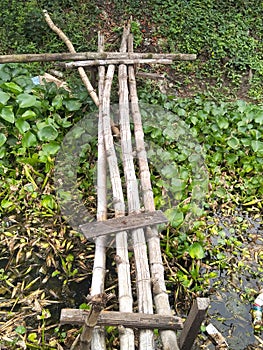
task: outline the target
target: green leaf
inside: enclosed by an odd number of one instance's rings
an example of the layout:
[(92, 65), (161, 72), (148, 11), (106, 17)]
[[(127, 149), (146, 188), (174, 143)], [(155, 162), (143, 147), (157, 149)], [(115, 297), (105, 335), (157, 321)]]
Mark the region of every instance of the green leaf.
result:
[(263, 142), (255, 140), (252, 140), (251, 142), (251, 146), (254, 152), (262, 152), (263, 150)]
[(23, 147), (28, 148), (36, 145), (37, 144), (37, 140), (35, 135), (32, 132), (28, 131), (24, 134), (24, 135), (22, 139), (22, 145)]
[(49, 141), (57, 139), (58, 133), (54, 126), (50, 125), (47, 125), (42, 128), (37, 132), (38, 138), (42, 141)]
[(263, 124), (263, 112), (259, 112), (256, 116), (255, 118), (255, 122), (256, 122), (261, 125)]
[(3, 107), (0, 113), (0, 116), (5, 120), (11, 123), (14, 123), (15, 119), (15, 117), (13, 111), (13, 106), (6, 106), (4, 107)]
[(8, 82), (3, 84), (7, 89), (8, 90), (16, 94), (18, 94), (22, 92), (24, 90), (21, 87), (13, 82)]
[(56, 95), (52, 101), (52, 106), (55, 107), (53, 108), (57, 110), (61, 108), (63, 104), (63, 96), (61, 95)]
[(48, 155), (53, 155), (57, 153), (60, 148), (60, 144), (54, 141), (52, 141), (48, 144), (46, 144), (42, 146), (42, 149), (43, 153), (47, 154)]
[(33, 343), (36, 343), (38, 341), (38, 337), (36, 332), (31, 333), (29, 334), (27, 339), (29, 339), (27, 340)]
[(16, 326), (16, 330), (15, 328), (16, 333), (21, 334), (25, 334), (26, 332), (26, 328), (23, 326), (18, 326), (17, 328)]
[(22, 108), (26, 108), (31, 107), (39, 105), (38, 104), (37, 98), (33, 95), (27, 93), (23, 93), (17, 96), (17, 102), (19, 103), (19, 107)]
[(4, 147), (0, 147), (0, 159), (4, 158), (6, 155), (6, 148)]
[(44, 208), (48, 209), (52, 209), (51, 210), (55, 208), (56, 207), (56, 203), (54, 199), (53, 195), (43, 195), (42, 197), (41, 204)]
[(27, 110), (22, 114), (21, 118), (26, 119), (31, 119), (35, 117), (36, 115), (37, 114), (33, 111), (31, 110)]
[(198, 259), (203, 259), (205, 255), (204, 250), (202, 246), (199, 242), (194, 242), (189, 248), (188, 250), (189, 254), (193, 260), (195, 258)]
[(220, 129), (227, 129), (229, 125), (229, 123), (226, 118), (220, 117), (219, 119), (218, 117), (217, 123)]
[(10, 98), (10, 94), (6, 93), (2, 91), (0, 91), (0, 103), (3, 105), (7, 104), (6, 103), (9, 99)]
[(6, 209), (12, 206), (13, 204), (13, 202), (7, 199), (3, 199), (1, 202), (1, 207), (4, 209)]
[(67, 100), (66, 101), (65, 99), (64, 104), (68, 111), (76, 111), (80, 109), (81, 108), (81, 104), (79, 100), (71, 99)]
[(238, 149), (240, 144), (239, 140), (235, 137), (231, 137), (231, 138), (227, 140), (227, 144), (233, 149)]
[(5, 135), (2, 133), (0, 133), (0, 147), (2, 147), (5, 143), (7, 139)]
[(22, 134), (29, 130), (30, 128), (30, 124), (25, 120), (21, 118), (19, 118), (15, 123), (16, 126), (21, 134)]
[(165, 214), (166, 216), (169, 221), (170, 225), (175, 228), (179, 226), (183, 223), (184, 219), (184, 217), (183, 213), (174, 208), (173, 208), (165, 210)]

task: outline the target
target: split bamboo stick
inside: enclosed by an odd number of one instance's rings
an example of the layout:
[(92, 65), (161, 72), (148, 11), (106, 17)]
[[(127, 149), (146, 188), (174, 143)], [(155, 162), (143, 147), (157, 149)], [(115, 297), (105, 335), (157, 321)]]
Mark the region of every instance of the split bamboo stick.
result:
[[(139, 163), (140, 175), (144, 206), (146, 211), (154, 211), (155, 209), (154, 200), (150, 177), (150, 173), (148, 165), (146, 149), (145, 150), (144, 136), (140, 111), (137, 93), (134, 67), (130, 66), (128, 67), (129, 77), (129, 82), (131, 102), (132, 118), (133, 116), (135, 138), (138, 162)], [(157, 312), (164, 315), (172, 315), (169, 303), (168, 295), (166, 291), (164, 276), (164, 269), (163, 265), (160, 245), (160, 241), (158, 233), (157, 226), (153, 226), (151, 227), (147, 227), (147, 238), (152, 281), (153, 287), (154, 300)], [(176, 334), (172, 331), (161, 331), (161, 337), (164, 350), (178, 350), (177, 339)], [(133, 51), (133, 40), (132, 36), (129, 36), (129, 51)]]
[[(120, 124), (121, 144), (123, 165), (126, 183), (128, 208), (129, 214), (133, 213), (140, 212), (140, 205), (138, 185), (134, 166), (131, 136), (129, 112), (129, 102), (127, 78), (127, 66), (123, 64), (119, 66), (119, 104)], [(138, 310), (140, 313), (153, 314), (153, 309), (151, 289), (150, 273), (149, 269), (146, 243), (143, 229), (141, 228), (131, 230), (132, 234), (132, 240), (136, 270), (137, 295), (138, 305)], [(144, 330), (140, 332), (139, 349), (144, 350), (150, 350), (154, 349), (153, 334), (152, 330)], [(120, 51), (124, 53), (127, 49), (127, 43), (129, 32), (129, 27), (124, 29), (123, 38)]]
[[(102, 109), (99, 107), (98, 132), (98, 150), (97, 173), (97, 221), (103, 221), (107, 220), (107, 187), (106, 183), (107, 179), (107, 162), (105, 149), (103, 135), (103, 130)], [(106, 269), (106, 256), (105, 237), (98, 237), (95, 241), (95, 251), (91, 290), (91, 296), (104, 293), (104, 285)], [(106, 350), (106, 347), (104, 331), (104, 327), (95, 327), (93, 334), (91, 348), (93, 350)], [(102, 106), (105, 75), (105, 67), (98, 67), (99, 78), (98, 89), (100, 106)], [(98, 36), (98, 51), (102, 53), (104, 46), (104, 37), (99, 31)]]
[[(110, 94), (109, 94), (115, 68), (114, 65), (109, 65), (107, 72), (104, 89), (104, 93), (102, 105), (103, 121), (104, 142), (107, 156), (107, 160), (110, 173), (114, 203), (115, 215), (116, 217), (125, 216), (125, 206), (121, 180), (118, 166), (118, 162), (114, 146), (113, 138), (110, 125)], [(131, 287), (130, 271), (130, 267), (128, 254), (127, 233), (128, 232), (125, 231), (116, 233), (116, 262), (118, 273), (119, 303), (119, 308), (121, 312), (132, 312), (133, 307), (133, 303)], [(134, 334), (132, 329), (126, 328), (120, 332), (120, 346), (121, 350), (134, 350)]]
[(184, 54), (178, 53), (174, 54), (166, 53), (168, 54), (148, 53), (130, 53), (108, 52), (98, 53), (100, 52), (82, 52), (78, 53), (73, 51), (69, 53), (53, 53), (31, 54), (22, 54), (4, 55), (0, 55), (0, 63), (23, 63), (36, 62), (75, 61), (99, 60), (114, 59), (169, 59), (175, 61), (184, 61), (189, 60), (191, 61), (196, 59), (196, 54)]
[[(73, 45), (69, 39), (63, 32), (61, 29), (56, 26), (50, 17), (47, 11), (45, 10), (43, 11), (45, 19), (50, 28), (59, 36), (66, 45), (71, 53), (75, 54), (76, 53), (75, 49)], [(88, 92), (96, 105), (97, 106), (99, 106), (99, 101), (98, 97), (89, 80), (85, 72), (84, 68), (80, 67), (79, 66), (78, 71), (80, 76)]]

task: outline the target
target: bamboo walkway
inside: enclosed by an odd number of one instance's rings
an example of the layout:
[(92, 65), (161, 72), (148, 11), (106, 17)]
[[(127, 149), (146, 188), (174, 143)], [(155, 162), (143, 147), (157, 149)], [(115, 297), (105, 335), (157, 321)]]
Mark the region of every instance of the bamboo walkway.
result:
[[(196, 298), (185, 323), (172, 313), (166, 288), (158, 228), (157, 224), (168, 221), (162, 212), (155, 210), (154, 200), (144, 141), (144, 135), (137, 93), (134, 64), (139, 62), (170, 64), (175, 59), (180, 60), (195, 59), (194, 55), (170, 54), (162, 56), (146, 54), (142, 55), (133, 53), (133, 37), (130, 33), (129, 23), (124, 29), (119, 53), (104, 53), (104, 38), (99, 32), (98, 41), (98, 53), (78, 55), (69, 39), (52, 21), (47, 12), (44, 12), (45, 18), (50, 28), (56, 32), (68, 47), (70, 54), (46, 54), (39, 57), (35, 55), (27, 55), (28, 61), (45, 61), (71, 59), (72, 63), (64, 63), (64, 67), (76, 67), (86, 87), (98, 108), (98, 148), (97, 177), (97, 222), (83, 225), (78, 228), (87, 238), (95, 240), (95, 253), (91, 289), (88, 297), (91, 305), (91, 311), (67, 309), (61, 311), (61, 323), (78, 324), (82, 326), (82, 332), (72, 345), (71, 350), (106, 350), (105, 326), (110, 325), (118, 327), (119, 345), (120, 350), (152, 350), (161, 348), (165, 350), (190, 350), (199, 331), (210, 301), (206, 298)], [(105, 293), (106, 260), (106, 248), (110, 237), (115, 240), (116, 253), (115, 258), (118, 276), (118, 311), (104, 311), (106, 304), (111, 297)], [(119, 98), (119, 131), (115, 126), (111, 114), (111, 91), (114, 74), (118, 74)], [(98, 66), (98, 96), (89, 81), (83, 66)], [(114, 207), (114, 218), (107, 220), (107, 171), (109, 171)], [(26, 61), (26, 56), (0, 56), (0, 63)], [(122, 158), (122, 168), (125, 179), (125, 189), (121, 177), (115, 138), (118, 133), (118, 146), (121, 150)], [(131, 263), (128, 255), (132, 246), (136, 275), (136, 281), (131, 280)], [(159, 344), (153, 330), (158, 328), (160, 337)], [(136, 155), (134, 155), (133, 140), (136, 146)], [(140, 190), (137, 184), (140, 180)]]

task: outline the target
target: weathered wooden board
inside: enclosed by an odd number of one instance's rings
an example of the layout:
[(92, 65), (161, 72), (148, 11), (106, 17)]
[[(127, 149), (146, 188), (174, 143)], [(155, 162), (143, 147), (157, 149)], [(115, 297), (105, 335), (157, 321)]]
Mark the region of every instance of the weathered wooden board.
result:
[[(161, 329), (175, 330), (182, 329), (183, 325), (182, 321), (179, 317), (173, 316), (167, 316), (156, 314), (148, 314), (136, 313), (120, 312), (102, 311), (99, 316), (97, 325), (101, 326), (105, 326), (109, 325), (114, 326), (122, 326), (130, 328), (149, 329)], [(89, 312), (85, 310), (69, 309), (62, 309), (61, 312), (60, 323), (62, 324), (81, 325), (85, 323), (85, 318), (88, 316)]]
[(195, 299), (188, 316), (184, 324), (184, 326), (179, 339), (180, 350), (190, 350), (200, 330), (201, 323), (202, 323), (204, 319), (210, 302), (209, 298), (197, 298)]
[(130, 214), (126, 216), (115, 218), (100, 222), (94, 222), (85, 224), (80, 226), (79, 228), (86, 238), (93, 238), (104, 235), (145, 227), (168, 222), (168, 220), (162, 212), (162, 211), (158, 210), (158, 211), (138, 213), (139, 214)]

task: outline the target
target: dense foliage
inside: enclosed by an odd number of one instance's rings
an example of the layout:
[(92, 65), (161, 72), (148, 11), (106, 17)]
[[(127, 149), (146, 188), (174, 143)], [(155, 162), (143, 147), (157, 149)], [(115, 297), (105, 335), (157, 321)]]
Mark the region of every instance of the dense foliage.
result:
[(202, 1), (198, 0), (184, 1), (157, 1), (145, 2), (145, 6), (141, 6), (141, 1), (134, 1), (125, 3), (113, 0), (104, 2), (98, 1), (72, 1), (68, 0), (58, 1), (42, 1), (2, 0), (0, 5), (1, 15), (0, 21), (1, 53), (47, 52), (47, 47), (49, 52), (65, 51), (65, 46), (47, 26), (42, 15), (42, 9), (48, 10), (54, 20), (71, 39), (77, 51), (83, 51), (96, 50), (96, 41), (97, 31), (101, 30), (105, 33), (108, 40), (107, 45), (116, 49), (115, 44), (121, 32), (122, 25), (132, 14), (133, 18), (132, 28), (135, 35), (135, 46), (138, 51), (197, 53), (198, 59), (194, 62), (176, 64), (168, 76), (179, 91), (187, 89), (191, 94), (197, 90), (206, 90), (207, 86), (203, 79), (214, 89), (232, 97), (238, 95), (243, 98), (247, 95), (252, 98), (258, 99), (262, 98), (262, 82), (263, 66), (262, 62), (263, 46), (262, 42), (263, 34), (261, 22), (263, 10), (262, 4), (255, 0), (251, 1)]

